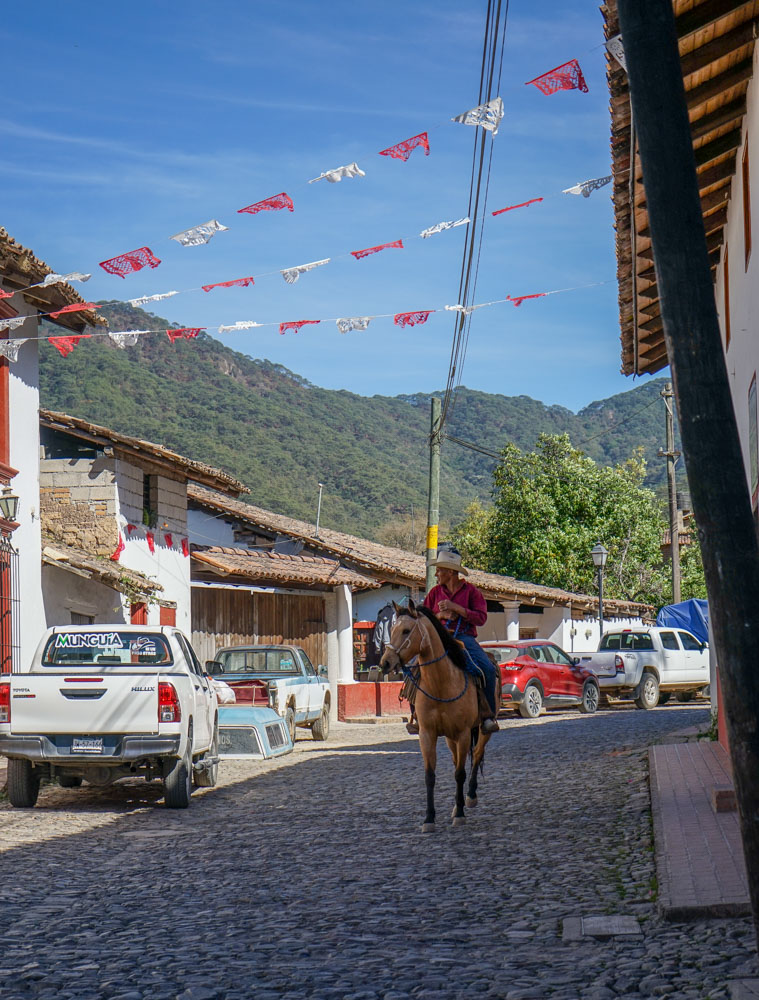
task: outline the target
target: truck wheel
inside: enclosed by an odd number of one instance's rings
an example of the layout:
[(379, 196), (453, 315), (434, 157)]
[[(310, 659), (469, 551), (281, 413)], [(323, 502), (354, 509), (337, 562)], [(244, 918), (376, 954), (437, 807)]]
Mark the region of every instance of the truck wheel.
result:
[(205, 758), (215, 758), (216, 762), (200, 771), (193, 771), (193, 780), (196, 787), (215, 787), (218, 776), (218, 748), (219, 744), (218, 731), (218, 720), (214, 726), (214, 732), (211, 746), (201, 760)]
[(296, 735), (296, 726), (294, 709), (290, 706), (286, 709), (285, 722), (292, 742), (295, 743)]
[(9, 759), (7, 766), (7, 788), (9, 801), (16, 808), (32, 808), (37, 802), (40, 784), (40, 777), (35, 771), (30, 761), (21, 759)]
[(523, 702), (519, 706), (519, 712), (522, 718), (529, 719), (536, 719), (540, 714), (543, 702), (542, 696), (539, 688), (534, 684), (529, 684), (525, 690)]
[(322, 708), (319, 718), (313, 724), (312, 728), (313, 738), (319, 741), (324, 741), (328, 739), (330, 722), (329, 717), (329, 707), (326, 703)]
[(676, 693), (676, 700), (681, 703), (686, 703), (692, 701), (696, 694), (692, 691), (682, 691)]
[(600, 696), (600, 692), (597, 684), (592, 681), (587, 681), (583, 689), (582, 700), (579, 706), (581, 714), (592, 714), (596, 712), (599, 706)]
[(191, 743), (188, 739), (188, 751), (183, 758), (167, 760), (164, 765), (163, 784), (165, 804), (167, 808), (176, 809), (189, 807), (192, 788), (192, 766), (190, 752)]
[(659, 684), (656, 676), (648, 671), (644, 671), (639, 687), (635, 703), (638, 708), (648, 710), (655, 708), (659, 700)]
[(60, 786), (64, 788), (74, 788), (81, 787), (83, 779), (81, 777), (69, 775), (60, 775), (58, 779)]

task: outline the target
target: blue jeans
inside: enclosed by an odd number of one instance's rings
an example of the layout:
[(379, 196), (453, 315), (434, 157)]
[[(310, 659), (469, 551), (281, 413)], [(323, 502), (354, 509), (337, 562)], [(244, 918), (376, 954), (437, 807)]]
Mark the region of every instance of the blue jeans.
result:
[(481, 647), (474, 636), (468, 635), (460, 635), (456, 637), (464, 644), (465, 648), (471, 659), (483, 672), (485, 679), (485, 693), (494, 718), (496, 714), (495, 701), (496, 668), (490, 659)]

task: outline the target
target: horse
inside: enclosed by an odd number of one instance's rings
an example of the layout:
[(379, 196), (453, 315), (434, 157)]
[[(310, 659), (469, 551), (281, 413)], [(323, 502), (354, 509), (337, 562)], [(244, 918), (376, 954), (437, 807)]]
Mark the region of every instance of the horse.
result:
[(408, 678), (410, 671), (407, 664), (416, 656), (419, 679), (414, 682), (420, 746), (424, 762), (427, 797), (427, 807), (422, 832), (433, 832), (435, 828), (434, 788), (438, 737), (445, 737), (453, 757), (456, 785), (455, 805), (452, 814), (452, 826), (460, 826), (466, 823), (464, 809), (467, 753), (471, 753), (472, 761), (466, 803), (469, 808), (477, 805), (477, 778), (490, 734), (480, 732), (478, 694), (474, 678), (465, 671), (466, 652), (462, 644), (453, 638), (430, 610), (409, 600), (408, 607), (395, 606), (397, 618), (380, 661), (380, 668), (386, 673), (392, 669), (401, 669)]

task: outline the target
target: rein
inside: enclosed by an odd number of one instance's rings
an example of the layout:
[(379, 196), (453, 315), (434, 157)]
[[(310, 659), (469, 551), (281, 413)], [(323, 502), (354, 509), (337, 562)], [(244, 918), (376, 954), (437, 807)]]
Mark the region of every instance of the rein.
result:
[[(415, 689), (431, 700), (440, 703), (450, 703), (459, 700), (466, 692), (468, 688), (468, 674), (464, 673), (464, 687), (459, 694), (451, 698), (439, 698), (430, 694), (422, 688), (413, 671), (401, 658), (400, 652), (409, 642), (414, 632), (419, 625), (418, 618), (413, 628), (403, 644), (397, 649), (389, 642), (384, 645), (395, 652), (401, 662), (402, 672), (405, 678), (409, 680)], [(440, 661), (446, 657), (448, 652), (444, 649), (442, 654), (436, 658), (422, 663), (417, 663), (413, 666), (419, 668), (428, 666)]]

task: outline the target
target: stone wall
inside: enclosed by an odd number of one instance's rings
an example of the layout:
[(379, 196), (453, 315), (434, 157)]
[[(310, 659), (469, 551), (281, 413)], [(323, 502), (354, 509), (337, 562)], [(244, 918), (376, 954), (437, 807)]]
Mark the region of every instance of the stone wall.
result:
[(114, 457), (104, 456), (94, 459), (44, 459), (40, 461), (40, 511), (43, 530), (58, 540), (76, 547), (90, 554), (108, 556), (115, 550), (118, 540), (115, 464)]

